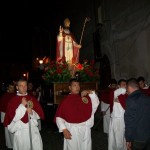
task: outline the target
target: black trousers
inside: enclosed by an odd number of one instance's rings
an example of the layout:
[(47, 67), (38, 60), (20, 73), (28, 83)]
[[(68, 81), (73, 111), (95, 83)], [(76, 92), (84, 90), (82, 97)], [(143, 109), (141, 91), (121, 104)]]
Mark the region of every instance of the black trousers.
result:
[(146, 141), (133, 141), (132, 144), (132, 150), (150, 150), (150, 139)]

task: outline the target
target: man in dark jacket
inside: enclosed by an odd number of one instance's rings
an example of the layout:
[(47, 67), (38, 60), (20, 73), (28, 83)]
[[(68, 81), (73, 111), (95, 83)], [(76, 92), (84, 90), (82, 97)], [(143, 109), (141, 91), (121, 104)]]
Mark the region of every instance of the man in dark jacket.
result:
[(124, 116), (125, 122), (125, 136), (128, 150), (150, 150), (150, 97), (147, 96), (139, 90), (139, 86), (137, 81), (135, 80), (137, 79), (129, 79), (127, 83), (127, 91), (129, 95), (126, 101), (126, 108)]

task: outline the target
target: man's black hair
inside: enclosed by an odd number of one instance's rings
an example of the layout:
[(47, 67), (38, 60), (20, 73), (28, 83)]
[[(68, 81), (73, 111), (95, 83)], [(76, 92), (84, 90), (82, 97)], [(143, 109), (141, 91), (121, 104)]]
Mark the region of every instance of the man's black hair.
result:
[(26, 82), (27, 82), (27, 79), (23, 76), (22, 76), (17, 79), (17, 83), (21, 81)]
[(145, 78), (143, 76), (139, 76), (137, 79), (137, 83), (138, 82), (142, 81), (145, 82)]
[(14, 86), (15, 88), (15, 83), (13, 81), (9, 81), (6, 85), (6, 89), (7, 88), (10, 86)]
[(79, 84), (79, 80), (75, 78), (71, 78), (69, 82), (69, 86), (74, 82), (78, 82)]
[(120, 83), (123, 82), (128, 82), (124, 79), (120, 79), (118, 82), (118, 85), (122, 84)]
[(113, 79), (110, 80), (110, 84), (117, 84), (117, 80), (113, 78)]

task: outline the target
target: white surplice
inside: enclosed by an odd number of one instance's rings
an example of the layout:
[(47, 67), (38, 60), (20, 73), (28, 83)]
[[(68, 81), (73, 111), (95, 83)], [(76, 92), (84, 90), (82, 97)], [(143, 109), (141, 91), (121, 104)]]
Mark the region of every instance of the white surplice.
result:
[(88, 95), (91, 99), (92, 105), (92, 112), (91, 116), (87, 121), (80, 123), (70, 123), (66, 122), (63, 118), (57, 117), (56, 118), (56, 122), (59, 129), (59, 132), (62, 132), (64, 128), (65, 129), (68, 129), (72, 136), (71, 138), (72, 138), (71, 140), (67, 139), (64, 138), (64, 146), (63, 150), (90, 150), (92, 149), (91, 132), (91, 127), (93, 127), (94, 123), (94, 114), (96, 111), (99, 104), (99, 100), (97, 96), (93, 90), (93, 93)]
[[(114, 100), (113, 111), (111, 114), (109, 129), (108, 146), (108, 150), (127, 150), (126, 145), (125, 137), (124, 135), (125, 131), (124, 114), (125, 111), (119, 102), (115, 102)], [(117, 99), (120, 94), (125, 94), (126, 90), (121, 88), (119, 89), (117, 89), (114, 93), (114, 99)]]
[[(6, 147), (12, 149), (13, 147), (13, 135), (10, 131), (9, 133), (8, 127), (6, 127), (4, 128), (5, 132), (5, 137)], [(4, 121), (5, 113), (3, 112), (1, 112), (1, 123), (5, 122)]]
[[(26, 111), (26, 107), (24, 105), (20, 104), (16, 110), (16, 113), (12, 121), (8, 126), (8, 130), (12, 133), (14, 134), (14, 143), (13, 150), (30, 150), (30, 140), (29, 127), (29, 123), (23, 123), (21, 120), (21, 118), (25, 115)], [(36, 120), (40, 119), (38, 114), (33, 110), (33, 115), (30, 115), (31, 131), (31, 136), (32, 140), (33, 150), (43, 150), (43, 145), (40, 133), (38, 127), (38, 121)]]

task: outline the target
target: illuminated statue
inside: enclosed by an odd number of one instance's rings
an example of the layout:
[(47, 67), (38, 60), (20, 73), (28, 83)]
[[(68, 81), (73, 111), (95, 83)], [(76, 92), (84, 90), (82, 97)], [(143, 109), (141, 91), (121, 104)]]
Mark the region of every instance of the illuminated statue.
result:
[(65, 61), (69, 63), (69, 64), (73, 64), (78, 62), (79, 61), (79, 57), (78, 52), (81, 47), (81, 45), (76, 42), (74, 37), (72, 33), (71, 33), (69, 29), (70, 25), (70, 21), (67, 17), (64, 21), (64, 27), (61, 27), (60, 25), (59, 32), (59, 33), (57, 37), (57, 44), (56, 57), (56, 61)]

